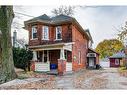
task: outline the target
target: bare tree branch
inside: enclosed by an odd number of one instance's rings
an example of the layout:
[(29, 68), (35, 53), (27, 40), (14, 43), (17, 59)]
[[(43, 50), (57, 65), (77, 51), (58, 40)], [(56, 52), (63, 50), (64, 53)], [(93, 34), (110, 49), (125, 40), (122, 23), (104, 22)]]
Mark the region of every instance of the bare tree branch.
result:
[(58, 15), (62, 14), (70, 16), (74, 15), (74, 7), (70, 6), (60, 6), (60, 7), (52, 10), (52, 12), (54, 15)]

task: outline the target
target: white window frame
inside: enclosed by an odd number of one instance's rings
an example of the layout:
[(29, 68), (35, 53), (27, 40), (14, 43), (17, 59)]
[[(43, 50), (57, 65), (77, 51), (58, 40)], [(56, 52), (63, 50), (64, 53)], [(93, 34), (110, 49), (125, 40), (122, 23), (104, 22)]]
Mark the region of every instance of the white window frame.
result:
[(36, 33), (37, 33), (37, 29), (35, 28), (38, 26), (32, 26), (32, 33), (31, 31), (32, 35), (32, 40), (37, 39), (39, 38), (35, 37), (37, 38), (33, 38), (33, 34), (35, 31), (34, 29), (36, 29)]
[[(42, 29), (42, 40), (49, 40), (49, 32), (49, 27), (47, 26), (43, 26)], [(45, 30), (44, 32), (45, 28), (48, 28), (46, 30), (48, 31), (47, 35), (48, 34), (47, 36), (46, 34), (47, 37), (45, 39), (45, 35), (44, 36)]]
[[(61, 26), (57, 26), (56, 29), (56, 40), (62, 40), (62, 27)], [(58, 39), (57, 33), (57, 31), (58, 33), (57, 28), (61, 28), (61, 39)]]
[(81, 64), (81, 51), (79, 51), (78, 54), (78, 64)]
[(119, 59), (115, 59), (115, 65), (119, 65), (120, 64)]

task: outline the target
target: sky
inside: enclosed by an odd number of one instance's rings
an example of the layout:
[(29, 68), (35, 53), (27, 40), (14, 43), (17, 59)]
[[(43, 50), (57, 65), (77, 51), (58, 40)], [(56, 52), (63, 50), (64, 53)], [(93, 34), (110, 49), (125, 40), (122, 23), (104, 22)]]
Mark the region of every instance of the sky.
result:
[[(118, 30), (120, 30), (122, 26), (126, 25), (125, 24), (125, 21), (127, 21), (127, 6), (75, 6), (74, 13), (74, 15), (73, 15), (80, 24), (84, 29), (89, 29), (94, 42), (93, 47), (94, 48), (96, 48), (97, 44), (105, 39), (108, 39), (117, 38)], [(16, 18), (14, 18), (14, 22), (18, 21), (20, 27), (23, 27), (23, 22), (32, 18), (35, 17), (45, 14), (47, 14), (49, 16), (53, 16), (52, 12), (51, 12), (54, 8), (58, 8), (60, 6), (14, 6), (14, 10)], [(24, 38), (27, 42), (28, 40), (28, 31), (27, 31), (23, 29), (17, 29), (17, 37), (21, 39)], [(30, 17), (17, 14), (16, 12), (18, 12), (23, 13), (29, 15), (34, 17)], [(14, 28), (12, 28), (12, 33), (14, 30)]]

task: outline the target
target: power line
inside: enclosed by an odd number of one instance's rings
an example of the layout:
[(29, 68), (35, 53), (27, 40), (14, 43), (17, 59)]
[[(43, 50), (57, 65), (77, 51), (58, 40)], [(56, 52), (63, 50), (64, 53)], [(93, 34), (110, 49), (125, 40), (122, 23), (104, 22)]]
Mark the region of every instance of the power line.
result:
[(29, 17), (35, 17), (27, 14), (26, 14), (18, 12), (14, 12), (14, 13), (22, 15)]

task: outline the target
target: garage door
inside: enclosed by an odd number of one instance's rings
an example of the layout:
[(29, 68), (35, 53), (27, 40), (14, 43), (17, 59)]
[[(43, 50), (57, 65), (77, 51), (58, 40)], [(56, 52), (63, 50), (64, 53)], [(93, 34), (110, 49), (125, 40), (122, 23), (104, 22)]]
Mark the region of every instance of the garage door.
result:
[(101, 67), (105, 68), (109, 68), (110, 66), (110, 62), (108, 61), (100, 61), (100, 63)]

